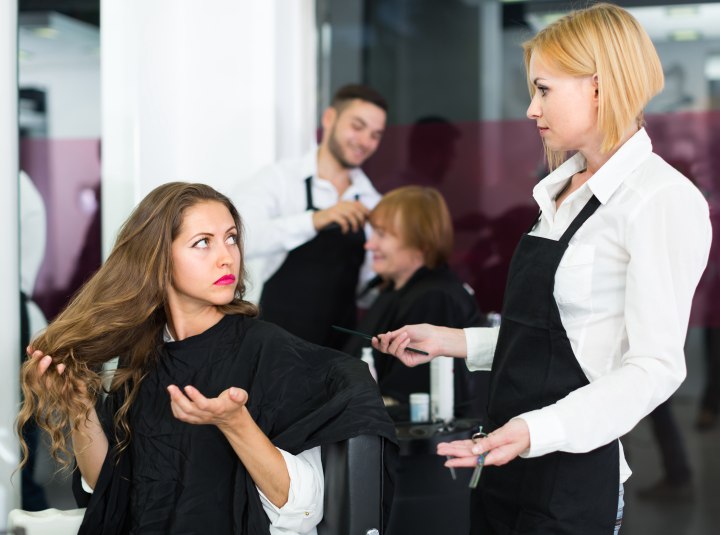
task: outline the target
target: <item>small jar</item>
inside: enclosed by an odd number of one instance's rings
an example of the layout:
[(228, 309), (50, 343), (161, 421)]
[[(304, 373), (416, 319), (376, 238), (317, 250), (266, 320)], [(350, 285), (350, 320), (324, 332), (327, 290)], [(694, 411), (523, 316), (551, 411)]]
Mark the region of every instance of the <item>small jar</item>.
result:
[(429, 393), (411, 393), (409, 397), (410, 411), (410, 422), (427, 422), (430, 418), (430, 397)]

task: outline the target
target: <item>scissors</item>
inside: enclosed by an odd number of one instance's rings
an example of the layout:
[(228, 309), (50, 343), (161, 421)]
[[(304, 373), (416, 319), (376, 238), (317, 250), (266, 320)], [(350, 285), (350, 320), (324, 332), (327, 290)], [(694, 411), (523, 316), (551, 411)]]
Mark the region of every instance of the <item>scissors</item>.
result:
[[(488, 452), (486, 452), (478, 456), (477, 464), (473, 472), (468, 486), (472, 489), (476, 488), (479, 482), (483, 467), (484, 467), (485, 458)], [(479, 439), (487, 436), (487, 434), (482, 431), (483, 426), (479, 426), (478, 432), (474, 433), (471, 438), (472, 441), (475, 442)]]

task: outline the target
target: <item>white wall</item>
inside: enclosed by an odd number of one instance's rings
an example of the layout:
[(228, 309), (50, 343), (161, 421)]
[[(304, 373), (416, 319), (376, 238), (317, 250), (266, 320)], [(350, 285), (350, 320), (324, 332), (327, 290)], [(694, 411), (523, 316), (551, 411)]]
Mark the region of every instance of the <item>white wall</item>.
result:
[(8, 0), (0, 4), (0, 126), (0, 217), (0, 227), (4, 232), (4, 249), (6, 253), (0, 264), (0, 278), (3, 282), (2, 298), (0, 302), (0, 366), (3, 370), (0, 389), (0, 526), (5, 526), (8, 511), (19, 505), (20, 476), (16, 474), (11, 483), (11, 476), (18, 463), (18, 445), (14, 432), (14, 420), (18, 406), (19, 394), (18, 374), (19, 370), (20, 329), (18, 313), (19, 307), (19, 294), (18, 191), (17, 68), (17, 0)]
[(21, 63), (18, 73), (20, 87), (34, 87), (46, 90), (47, 100), (47, 112), (48, 138), (55, 139), (81, 138), (86, 139), (96, 139), (100, 137), (100, 64), (99, 57), (85, 61), (68, 63), (53, 63), (49, 64)]
[(282, 157), (297, 155), (310, 148), (315, 130), (315, 43), (314, 0), (278, 0), (272, 1), (206, 0), (202, 2), (179, 2), (175, 0), (101, 0), (102, 128), (103, 150), (103, 249), (107, 255), (119, 227), (133, 207), (151, 188), (172, 180), (203, 181), (229, 194), (237, 183), (262, 166)]

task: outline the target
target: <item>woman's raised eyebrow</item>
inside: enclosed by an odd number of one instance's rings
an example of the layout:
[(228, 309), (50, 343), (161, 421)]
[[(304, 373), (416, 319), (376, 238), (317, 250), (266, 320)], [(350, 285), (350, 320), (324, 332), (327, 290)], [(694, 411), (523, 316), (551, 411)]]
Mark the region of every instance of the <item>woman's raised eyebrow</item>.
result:
[[(207, 231), (201, 231), (192, 236), (190, 239), (194, 239), (202, 236), (213, 237), (214, 233)], [(226, 230), (225, 233), (226, 234), (237, 230), (237, 226), (233, 225)]]
[(203, 238), (212, 237), (213, 235), (212, 233), (208, 232), (200, 232), (188, 238), (186, 243), (191, 243), (198, 240), (199, 239)]

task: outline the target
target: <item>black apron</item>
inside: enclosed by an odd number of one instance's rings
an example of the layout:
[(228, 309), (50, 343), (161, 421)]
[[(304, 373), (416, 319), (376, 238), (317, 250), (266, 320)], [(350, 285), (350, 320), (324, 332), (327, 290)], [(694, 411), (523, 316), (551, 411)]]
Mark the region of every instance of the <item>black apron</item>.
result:
[[(492, 368), (488, 409), (491, 432), (517, 415), (550, 405), (589, 383), (575, 356), (563, 325), (553, 293), (556, 271), (573, 235), (601, 204), (594, 195), (570, 225), (559, 241), (524, 234), (515, 252), (510, 266), (499, 335)], [(557, 452), (530, 459), (518, 458), (503, 466), (484, 468), (479, 488), (473, 497), (473, 534), (596, 535), (612, 535), (616, 521), (619, 481), (619, 442), (615, 440), (588, 453), (576, 454)]]
[[(338, 349), (342, 348), (347, 339), (346, 335), (330, 328), (333, 324), (352, 328), (356, 322), (356, 294), (359, 272), (365, 257), (365, 234), (363, 229), (343, 233), (338, 224), (332, 224), (322, 230), (311, 240), (289, 252), (281, 267), (265, 282), (260, 301), (261, 318), (284, 328), (293, 334), (313, 343)], [(312, 176), (305, 180), (307, 210), (319, 210), (313, 205), (312, 190)]]

